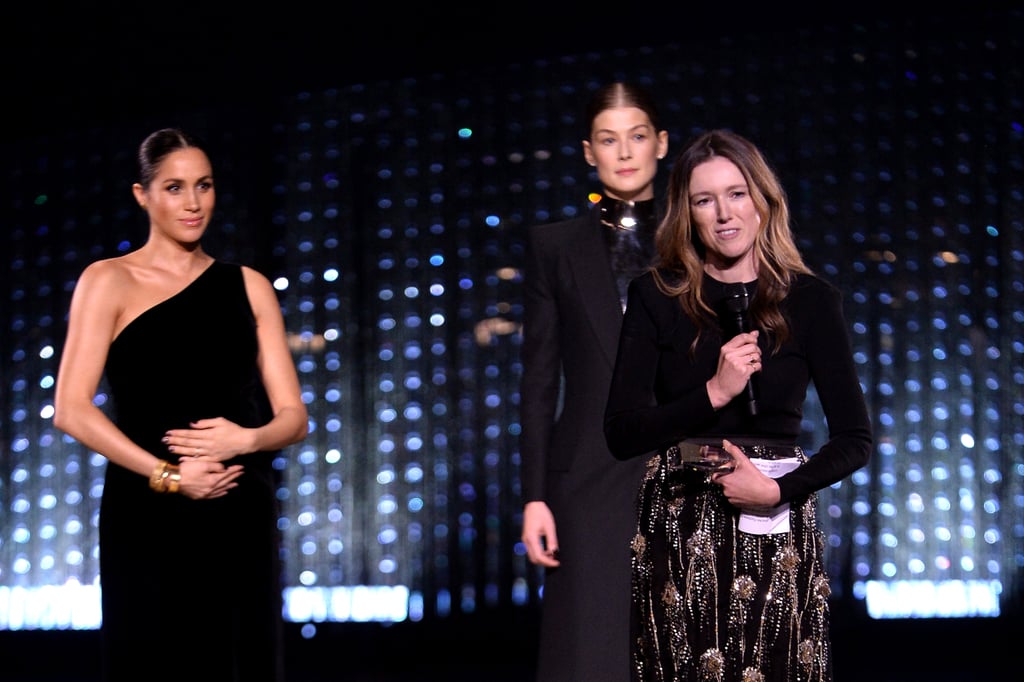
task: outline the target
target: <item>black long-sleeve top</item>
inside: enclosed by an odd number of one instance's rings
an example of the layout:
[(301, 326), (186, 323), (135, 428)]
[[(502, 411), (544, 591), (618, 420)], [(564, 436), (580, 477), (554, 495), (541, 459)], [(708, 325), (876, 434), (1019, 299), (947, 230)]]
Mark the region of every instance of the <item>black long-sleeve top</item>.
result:
[[(685, 314), (677, 299), (660, 292), (650, 272), (632, 281), (605, 416), (605, 437), (614, 456), (624, 459), (665, 448), (685, 438), (743, 437), (795, 444), (801, 432), (801, 418), (809, 384), (813, 381), (827, 422), (829, 438), (804, 465), (778, 479), (782, 503), (821, 490), (867, 464), (873, 441), (865, 398), (856, 371), (839, 289), (814, 275), (799, 275), (782, 305), (792, 335), (777, 353), (772, 354), (766, 333), (759, 336), (763, 360), (758, 379), (758, 415), (748, 417), (743, 393), (718, 411), (712, 407), (705, 384), (716, 372), (722, 336), (716, 329), (707, 329), (693, 354), (690, 347), (698, 328)], [(710, 301), (720, 294), (724, 285), (705, 275), (705, 291)]]

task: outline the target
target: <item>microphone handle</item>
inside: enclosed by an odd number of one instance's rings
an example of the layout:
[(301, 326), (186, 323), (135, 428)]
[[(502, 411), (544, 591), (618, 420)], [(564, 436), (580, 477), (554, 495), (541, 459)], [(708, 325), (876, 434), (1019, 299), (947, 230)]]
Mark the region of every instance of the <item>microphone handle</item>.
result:
[(738, 333), (744, 333), (748, 331), (747, 324), (747, 316), (742, 312), (738, 312), (735, 316), (735, 326)]
[[(745, 394), (747, 405), (747, 411), (750, 416), (756, 416), (758, 413), (757, 396), (758, 391), (755, 385), (755, 377), (751, 375), (746, 385)], [(736, 326), (739, 334), (748, 331), (746, 315), (741, 311), (735, 315)]]
[(745, 391), (746, 395), (748, 415), (755, 416), (758, 414), (757, 396), (757, 391), (754, 383), (755, 379), (752, 375), (748, 380)]

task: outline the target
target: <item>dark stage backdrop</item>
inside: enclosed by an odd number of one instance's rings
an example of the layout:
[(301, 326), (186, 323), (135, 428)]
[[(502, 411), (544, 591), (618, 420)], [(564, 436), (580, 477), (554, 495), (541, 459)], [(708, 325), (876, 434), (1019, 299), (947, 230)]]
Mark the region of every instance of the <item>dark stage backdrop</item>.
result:
[[(643, 82), (658, 95), (676, 152), (690, 135), (708, 127), (731, 127), (763, 146), (788, 187), (800, 246), (816, 271), (843, 289), (857, 363), (875, 427), (876, 447), (870, 466), (819, 495), (835, 598), (875, 618), (991, 617), (1019, 608), (1024, 557), (1024, 315), (1020, 312), (1024, 270), (1024, 117), (1020, 11), (999, 11), (965, 25), (933, 16), (747, 32), (727, 38), (585, 52), (332, 87), (268, 96), (258, 110), (225, 103), (171, 118), (143, 114), (129, 124), (73, 127), (5, 145), (0, 318), (0, 629), (93, 629), (99, 626), (97, 519), (105, 460), (52, 428), (53, 392), (72, 286), (86, 263), (139, 247), (147, 231), (130, 193), (135, 145), (153, 128), (181, 124), (210, 139), (218, 178), (218, 217), (208, 233), (210, 253), (257, 266), (277, 285), (311, 418), (311, 435), (280, 459), (287, 618), (314, 631), (320, 623), (427, 621), (495, 610), (532, 609), (542, 598), (542, 578), (520, 547), (519, 422), (521, 271), (525, 227), (585, 212), (599, 184), (582, 159), (583, 105), (593, 89), (615, 77)], [(828, 432), (811, 394), (806, 411), (804, 445), (812, 453)]]

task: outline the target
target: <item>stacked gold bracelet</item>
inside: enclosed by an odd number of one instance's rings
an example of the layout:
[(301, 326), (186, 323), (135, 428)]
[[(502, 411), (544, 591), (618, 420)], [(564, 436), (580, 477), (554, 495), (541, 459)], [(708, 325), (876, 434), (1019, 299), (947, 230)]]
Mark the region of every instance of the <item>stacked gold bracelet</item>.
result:
[(179, 489), (181, 480), (180, 467), (163, 460), (154, 470), (149, 479), (149, 485), (152, 490), (159, 493), (177, 493)]

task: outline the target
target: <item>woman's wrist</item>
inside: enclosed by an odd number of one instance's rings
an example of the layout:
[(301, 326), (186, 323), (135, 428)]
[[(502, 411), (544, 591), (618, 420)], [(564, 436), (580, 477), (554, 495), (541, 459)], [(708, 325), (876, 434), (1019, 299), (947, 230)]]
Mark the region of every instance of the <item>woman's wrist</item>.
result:
[(180, 466), (172, 464), (165, 460), (155, 467), (149, 478), (149, 485), (151, 489), (158, 493), (176, 493), (179, 491), (181, 479)]

